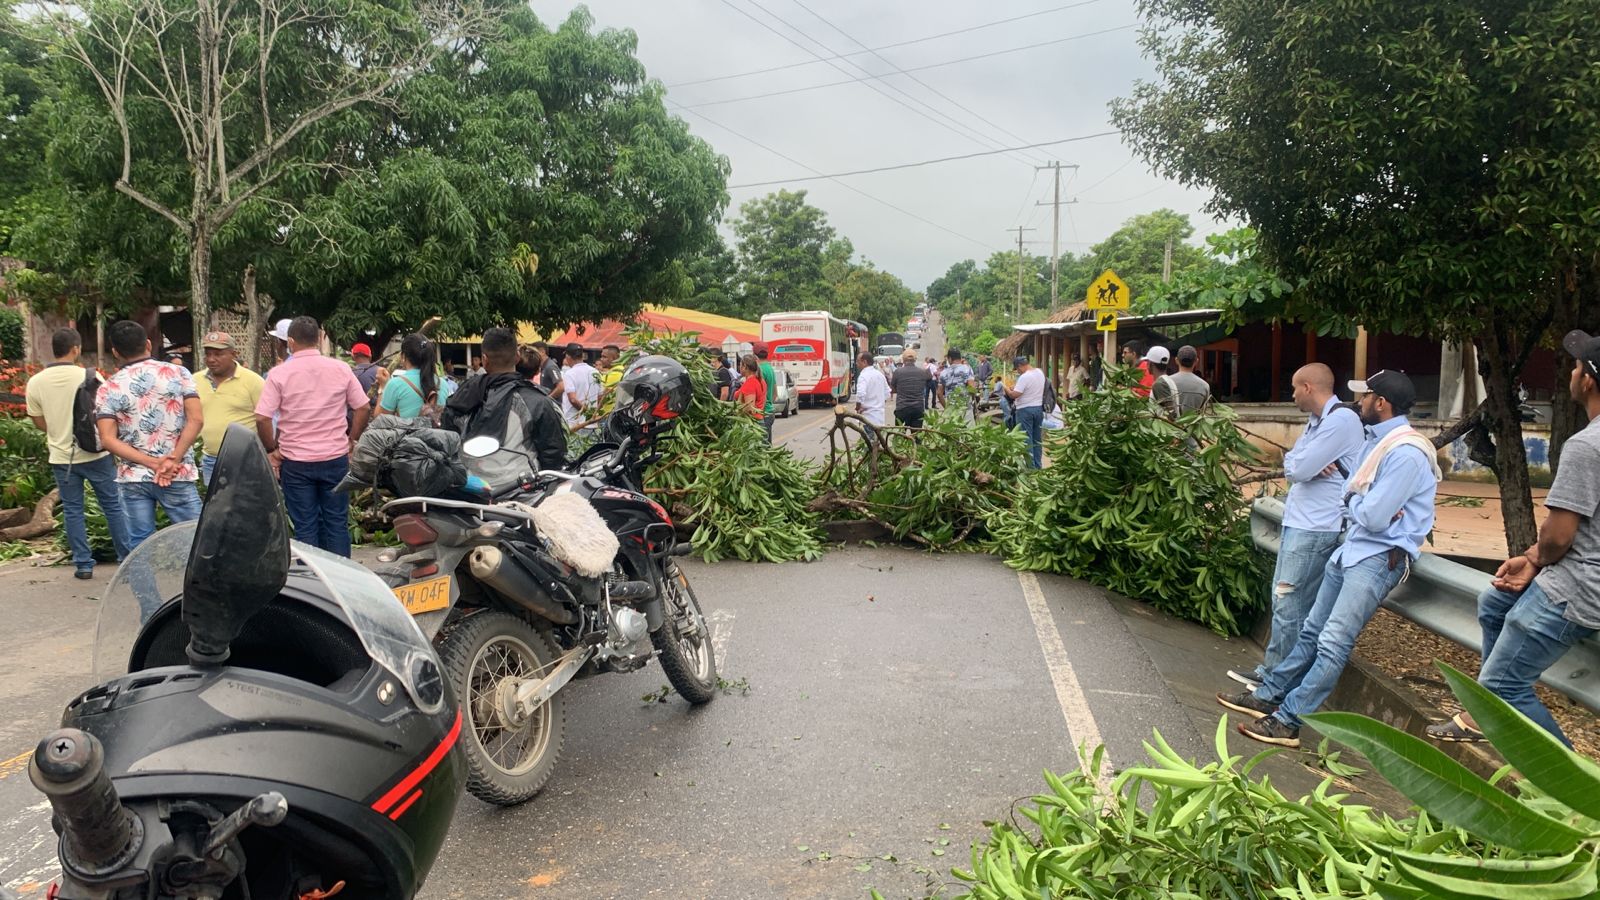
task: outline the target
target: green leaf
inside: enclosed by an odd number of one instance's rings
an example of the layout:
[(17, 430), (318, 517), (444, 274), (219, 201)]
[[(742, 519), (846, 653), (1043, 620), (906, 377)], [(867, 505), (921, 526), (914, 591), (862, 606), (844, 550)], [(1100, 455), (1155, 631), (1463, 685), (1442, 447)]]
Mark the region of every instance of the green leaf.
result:
[(1434, 816), (1489, 840), (1527, 853), (1566, 853), (1575, 847), (1584, 835), (1576, 829), (1541, 814), (1501, 792), (1434, 747), (1417, 738), (1369, 718), (1351, 713), (1332, 712), (1312, 714), (1306, 717), (1319, 731), (1361, 752), (1400, 791)]
[[(1594, 855), (1591, 851), (1577, 849), (1567, 854), (1555, 857), (1534, 857), (1523, 859), (1472, 859), (1454, 855), (1428, 854), (1396, 849), (1391, 855), (1398, 861), (1404, 861), (1408, 867), (1422, 873), (1472, 880), (1502, 885), (1541, 884), (1564, 880), (1586, 867), (1593, 868)], [(1579, 860), (1580, 853), (1587, 857), (1587, 861)]]
[(1600, 821), (1600, 766), (1570, 750), (1551, 734), (1483, 686), (1440, 660), (1437, 664), (1453, 691), (1506, 760), (1543, 791), (1583, 815)]
[(1592, 895), (1597, 889), (1596, 869), (1597, 859), (1591, 852), (1588, 862), (1577, 871), (1562, 880), (1545, 883), (1519, 883), (1509, 890), (1503, 882), (1483, 880), (1475, 877), (1458, 877), (1425, 870), (1412, 865), (1403, 859), (1396, 859), (1396, 870), (1408, 880), (1422, 887), (1431, 894), (1451, 898), (1515, 898), (1519, 900), (1574, 900)]

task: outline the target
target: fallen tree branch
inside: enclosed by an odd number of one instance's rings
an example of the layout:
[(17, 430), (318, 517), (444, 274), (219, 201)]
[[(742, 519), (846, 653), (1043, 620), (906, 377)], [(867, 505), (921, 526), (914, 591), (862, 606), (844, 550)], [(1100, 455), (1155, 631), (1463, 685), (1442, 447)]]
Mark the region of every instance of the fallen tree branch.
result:
[(59, 497), (59, 490), (52, 490), (37, 502), (31, 517), (28, 521), (22, 524), (0, 529), (0, 541), (29, 540), (41, 537), (52, 532), (55, 528), (54, 509)]

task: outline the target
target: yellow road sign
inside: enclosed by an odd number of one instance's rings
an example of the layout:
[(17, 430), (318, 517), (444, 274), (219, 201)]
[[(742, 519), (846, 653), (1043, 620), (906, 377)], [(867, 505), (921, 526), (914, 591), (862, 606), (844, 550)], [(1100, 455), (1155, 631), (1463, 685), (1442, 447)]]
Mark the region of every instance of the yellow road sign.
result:
[[(1087, 307), (1092, 310), (1111, 309), (1125, 310), (1129, 308), (1130, 292), (1126, 284), (1113, 270), (1107, 269), (1089, 286), (1086, 296)], [(1102, 328), (1101, 330), (1115, 330)]]
[(1096, 327), (1098, 331), (1105, 332), (1115, 332), (1117, 329), (1118, 314), (1116, 310), (1103, 310), (1096, 313)]

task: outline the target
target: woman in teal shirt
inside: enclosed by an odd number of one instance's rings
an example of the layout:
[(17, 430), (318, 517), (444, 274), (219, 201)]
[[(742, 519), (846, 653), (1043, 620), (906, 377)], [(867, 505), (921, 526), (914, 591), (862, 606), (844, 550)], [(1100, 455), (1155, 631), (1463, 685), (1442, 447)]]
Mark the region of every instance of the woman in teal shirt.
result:
[(425, 405), (431, 403), (441, 410), (451, 394), (448, 382), (440, 379), (437, 374), (436, 345), (422, 334), (410, 334), (403, 341), (401, 347), (402, 369), (387, 380), (380, 398), (378, 413), (409, 418), (421, 417)]

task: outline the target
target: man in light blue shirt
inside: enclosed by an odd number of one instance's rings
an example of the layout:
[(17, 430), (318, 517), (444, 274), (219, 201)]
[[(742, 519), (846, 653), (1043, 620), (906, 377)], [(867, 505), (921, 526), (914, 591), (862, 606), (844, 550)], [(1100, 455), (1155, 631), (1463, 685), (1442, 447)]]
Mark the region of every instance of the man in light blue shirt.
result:
[(1404, 373), (1383, 370), (1366, 381), (1352, 381), (1349, 388), (1359, 396), (1361, 422), (1369, 427), (1359, 466), (1347, 481), (1345, 497), (1346, 540), (1330, 557), (1319, 592), (1290, 654), (1268, 672), (1258, 689), (1233, 695), (1218, 694), (1220, 704), (1255, 718), (1237, 729), (1247, 737), (1278, 746), (1298, 747), (1303, 716), (1316, 711), (1332, 692), (1362, 630), (1384, 598), (1407, 574), (1433, 524), (1435, 495), (1440, 474), (1432, 444), (1413, 429), (1405, 416), (1415, 401), (1415, 387)]
[(1340, 403), (1334, 392), (1334, 374), (1328, 366), (1315, 362), (1299, 369), (1292, 378), (1293, 396), (1297, 409), (1310, 415), (1302, 434), (1283, 459), (1285, 478), (1290, 487), (1285, 503), (1279, 551), (1271, 584), (1272, 630), (1262, 664), (1251, 670), (1230, 670), (1227, 675), (1252, 690), (1291, 652), (1318, 593), (1329, 558), (1337, 547), (1343, 528), (1343, 496), (1347, 478), (1355, 469), (1365, 438), (1358, 412)]

